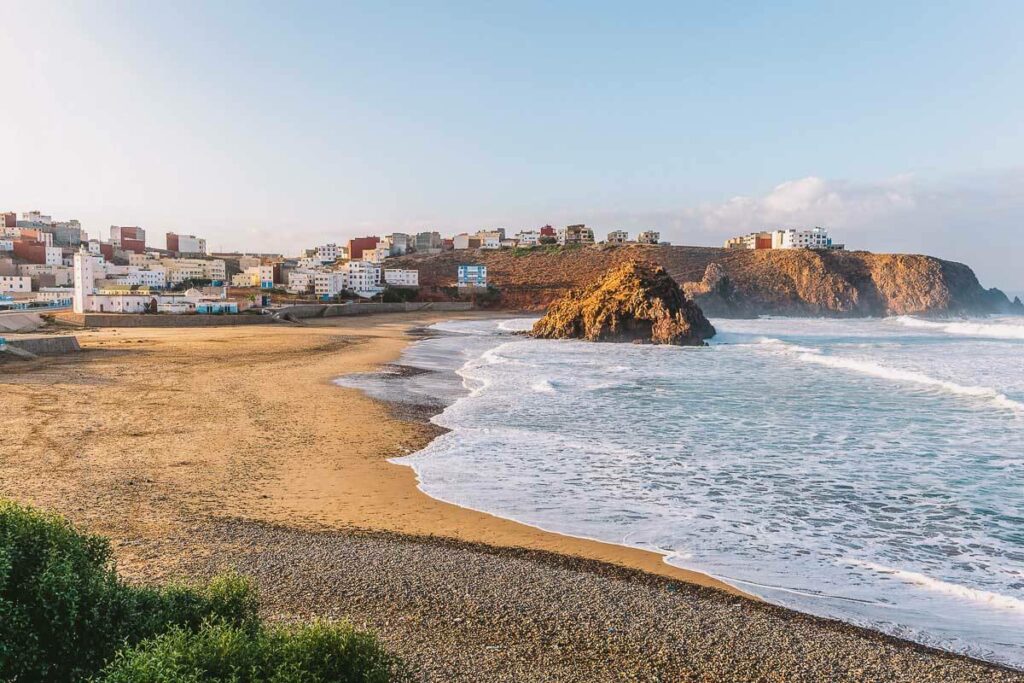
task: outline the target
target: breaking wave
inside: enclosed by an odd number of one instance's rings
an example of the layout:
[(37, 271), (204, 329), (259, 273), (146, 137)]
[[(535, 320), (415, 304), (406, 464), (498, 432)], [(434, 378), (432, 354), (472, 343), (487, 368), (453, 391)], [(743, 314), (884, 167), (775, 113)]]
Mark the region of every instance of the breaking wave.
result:
[(972, 337), (1008, 340), (1024, 340), (1024, 319), (1019, 323), (1009, 322), (941, 322), (924, 320), (908, 316), (900, 316), (893, 320), (906, 327), (931, 330), (948, 334)]

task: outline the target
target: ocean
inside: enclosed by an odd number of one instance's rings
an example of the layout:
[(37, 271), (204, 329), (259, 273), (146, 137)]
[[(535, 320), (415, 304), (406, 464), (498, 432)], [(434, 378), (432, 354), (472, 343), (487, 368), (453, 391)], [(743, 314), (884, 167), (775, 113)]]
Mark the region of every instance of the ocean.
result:
[(657, 551), (671, 564), (704, 572), (773, 603), (818, 616), (834, 618), (947, 650), (1024, 668), (1024, 318), (934, 321), (903, 317), (859, 320), (801, 319), (712, 320), (719, 332), (707, 349), (534, 340), (512, 334), (529, 328), (533, 319), (454, 321), (433, 326), (437, 336), (411, 344), (400, 363), (428, 371), (393, 380), (379, 373), (342, 379), (381, 398), (437, 406), (434, 421), (450, 430), (419, 452), (395, 461), (416, 470), (421, 489), (432, 497), (552, 531)]

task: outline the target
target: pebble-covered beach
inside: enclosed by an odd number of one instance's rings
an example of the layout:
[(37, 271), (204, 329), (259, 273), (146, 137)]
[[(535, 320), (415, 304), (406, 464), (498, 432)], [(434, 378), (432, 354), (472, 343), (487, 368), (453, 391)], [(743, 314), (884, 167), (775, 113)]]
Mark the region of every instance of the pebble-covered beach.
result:
[(499, 548), (439, 539), (374, 532), (307, 532), (239, 521), (212, 522), (198, 531), (216, 552), (183, 563), (197, 577), (231, 567), (257, 579), (268, 616), (281, 619), (316, 617), (345, 618), (373, 630), (411, 665), (415, 680), (465, 682), (490, 681), (740, 681), (817, 682), (1024, 681), (1024, 675), (904, 642), (836, 622), (822, 620), (704, 588), (606, 564), (544, 552)]

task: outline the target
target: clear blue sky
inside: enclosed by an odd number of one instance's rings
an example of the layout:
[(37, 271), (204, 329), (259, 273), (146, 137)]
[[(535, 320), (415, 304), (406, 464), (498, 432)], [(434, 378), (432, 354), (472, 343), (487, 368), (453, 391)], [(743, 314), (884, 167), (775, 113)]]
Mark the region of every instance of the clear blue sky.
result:
[(586, 221), (598, 229), (660, 227), (676, 243), (709, 244), (760, 225), (825, 224), (852, 247), (931, 253), (973, 264), (986, 284), (1024, 290), (1024, 39), (1024, 3), (849, 2), (701, 3), (305, 3), (5, 3), (0, 8), (0, 86), (11, 101), (0, 112), (0, 145), (8, 157), (0, 172), (0, 207), (79, 218), (95, 233), (113, 223), (142, 225), (157, 235), (169, 229), (205, 234), (216, 248), (294, 251), (302, 245), (364, 233), (430, 227), (444, 231)]

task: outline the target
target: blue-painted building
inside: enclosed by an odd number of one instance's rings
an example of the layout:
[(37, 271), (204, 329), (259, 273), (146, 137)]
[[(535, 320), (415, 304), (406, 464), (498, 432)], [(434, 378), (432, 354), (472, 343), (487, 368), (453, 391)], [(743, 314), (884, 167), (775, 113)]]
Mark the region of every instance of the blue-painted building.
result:
[(460, 264), (458, 267), (458, 278), (457, 282), (459, 287), (479, 287), (483, 288), (487, 286), (487, 267), (483, 265), (471, 264)]

